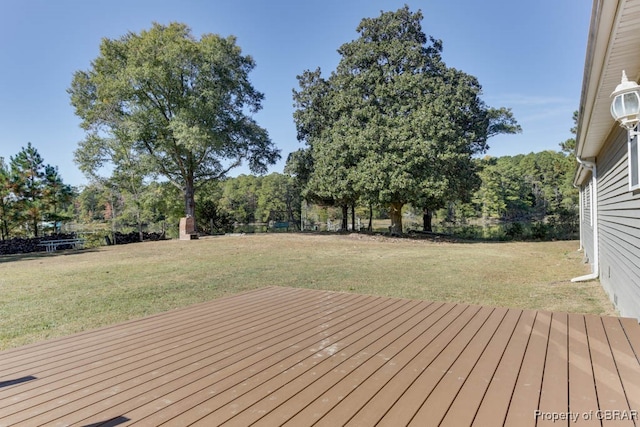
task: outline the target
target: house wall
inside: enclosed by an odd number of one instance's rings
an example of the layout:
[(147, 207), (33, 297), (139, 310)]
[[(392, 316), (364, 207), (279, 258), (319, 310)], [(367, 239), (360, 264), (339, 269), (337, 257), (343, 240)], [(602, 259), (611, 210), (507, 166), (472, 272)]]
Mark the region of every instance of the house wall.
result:
[[(594, 261), (594, 254), (593, 225), (591, 221), (592, 217), (591, 202), (591, 174), (585, 184), (581, 187), (582, 197), (580, 230), (585, 262), (589, 262), (591, 265)], [(590, 272), (594, 271), (593, 264)]]
[(640, 319), (640, 193), (628, 191), (627, 131), (619, 128), (610, 138), (597, 158), (598, 186), (598, 202), (600, 281), (603, 287), (622, 315)]

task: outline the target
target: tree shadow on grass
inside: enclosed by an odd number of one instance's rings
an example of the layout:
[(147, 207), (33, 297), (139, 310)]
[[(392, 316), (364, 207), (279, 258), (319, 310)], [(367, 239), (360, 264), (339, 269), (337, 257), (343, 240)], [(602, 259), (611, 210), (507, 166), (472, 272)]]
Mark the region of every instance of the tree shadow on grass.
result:
[(0, 264), (12, 262), (34, 260), (47, 258), (51, 257), (70, 256), (78, 255), (83, 254), (89, 252), (97, 252), (97, 248), (90, 248), (88, 249), (68, 249), (51, 252), (37, 252), (14, 254), (0, 255)]

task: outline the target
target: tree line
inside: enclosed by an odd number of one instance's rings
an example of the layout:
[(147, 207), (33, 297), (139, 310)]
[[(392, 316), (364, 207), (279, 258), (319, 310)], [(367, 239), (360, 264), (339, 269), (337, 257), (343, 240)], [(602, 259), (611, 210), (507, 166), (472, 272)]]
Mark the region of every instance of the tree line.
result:
[[(233, 231), (235, 226), (258, 223), (265, 224), (276, 221), (292, 223), (292, 227), (299, 229), (301, 200), (300, 192), (291, 176), (278, 173), (273, 173), (264, 176), (246, 175), (209, 182), (201, 188), (195, 198), (197, 229), (203, 233), (213, 234)], [(152, 226), (154, 231), (168, 231), (169, 236), (176, 236), (179, 219), (184, 215), (183, 206), (177, 189), (167, 181), (143, 183), (137, 190), (136, 194), (111, 186), (92, 184), (85, 187), (80, 191), (76, 200), (76, 210), (78, 221), (84, 224), (106, 224), (111, 231), (136, 230), (140, 232), (147, 231)]]
[[(475, 158), (474, 162), (479, 172), (480, 185), (467, 202), (456, 200), (433, 212), (433, 228), (437, 231), (455, 231), (468, 224), (496, 223), (549, 224), (549, 237), (570, 238), (577, 228), (578, 210), (578, 194), (572, 183), (575, 165), (573, 158), (564, 152), (544, 151), (513, 156)], [(263, 226), (271, 222), (289, 222), (291, 230), (299, 230), (303, 222), (306, 230), (325, 230), (327, 220), (339, 223), (338, 229), (353, 229), (351, 208), (346, 216), (340, 206), (305, 201), (295, 176), (275, 172), (268, 175), (241, 175), (210, 183), (201, 190), (196, 198), (196, 214), (198, 229), (206, 234), (248, 229), (245, 225)], [(139, 204), (133, 204), (133, 195), (123, 192), (114, 196), (113, 189), (90, 184), (80, 192), (76, 201), (77, 219), (85, 223), (115, 223), (115, 230), (149, 229), (153, 225), (157, 231), (163, 222), (174, 236), (177, 232), (177, 224), (183, 213), (179, 195), (173, 186), (165, 182), (152, 182), (140, 188)], [(371, 205), (357, 201), (353, 206), (353, 215), (361, 220), (361, 229), (370, 229), (369, 220), (390, 219), (388, 208), (383, 204)], [(403, 209), (404, 216), (421, 218), (424, 212), (421, 206), (408, 204)], [(520, 237), (515, 225), (510, 229), (513, 237)], [(545, 238), (543, 234), (532, 237)]]
[[(402, 233), (402, 207), (409, 203), (433, 212), (454, 200), (468, 200), (480, 183), (473, 157), (488, 150), (487, 139), (496, 134), (520, 132), (520, 128), (509, 109), (488, 107), (481, 98), (482, 87), (475, 77), (446, 65), (442, 58), (443, 43), (421, 31), (422, 12), (411, 12), (407, 6), (394, 12), (383, 12), (377, 17), (363, 19), (356, 30), (360, 37), (337, 48), (341, 58), (336, 70), (324, 78), (320, 69), (304, 72), (298, 77), (299, 89), (293, 91), (298, 139), (307, 146), (289, 157), (286, 172), (294, 175), (305, 199), (322, 204), (335, 204), (345, 211), (359, 202), (388, 207), (394, 232)], [(256, 66), (251, 56), (243, 54), (234, 37), (204, 34), (197, 40), (185, 24), (173, 23), (166, 26), (155, 23), (150, 30), (101, 41), (100, 54), (87, 70), (76, 71), (68, 91), (86, 134), (74, 156), (86, 176), (99, 181), (117, 178), (124, 187), (127, 182), (139, 189), (142, 180), (162, 178), (176, 187), (184, 203), (184, 216), (197, 216), (196, 193), (210, 183), (223, 180), (233, 168), (245, 162), (253, 173), (262, 173), (281, 156), (266, 132), (251, 116), (260, 109), (264, 95), (251, 86), (248, 74)], [(107, 164), (114, 172), (111, 178), (99, 175)]]
[[(541, 224), (546, 223), (557, 228), (553, 234), (551, 229), (546, 237), (570, 238), (577, 229), (578, 210), (578, 194), (571, 181), (576, 167), (573, 158), (562, 152), (544, 151), (513, 156), (475, 158), (474, 163), (479, 171), (480, 185), (467, 202), (456, 200), (433, 212), (433, 228), (437, 231), (455, 231), (468, 224), (504, 223)], [(361, 229), (370, 229), (369, 220), (390, 219), (388, 207), (383, 204), (372, 205), (360, 202), (355, 203), (346, 216), (339, 205), (306, 202), (295, 176), (275, 172), (264, 176), (242, 175), (211, 183), (204, 187), (196, 197), (196, 214), (198, 229), (206, 234), (248, 229), (244, 225), (265, 225), (271, 222), (289, 222), (291, 230), (298, 230), (303, 222), (306, 230), (325, 230), (327, 220), (339, 223), (338, 229), (352, 229), (352, 212), (361, 222)], [(94, 185), (87, 186), (80, 192), (76, 201), (77, 219), (84, 223), (115, 223), (115, 230), (147, 229), (153, 225), (158, 232), (160, 224), (165, 223), (172, 236), (177, 233), (177, 224), (183, 213), (179, 195), (173, 186), (165, 182), (151, 182), (140, 189), (142, 210), (139, 214), (130, 194), (121, 191), (115, 198), (112, 190)], [(422, 206), (407, 204), (402, 214), (422, 219), (423, 211)], [(510, 228), (513, 237), (520, 237), (516, 225)], [(534, 237), (545, 238), (540, 234)]]
[[(335, 70), (324, 76), (320, 69), (303, 71), (293, 92), (297, 138), (305, 146), (289, 155), (283, 174), (229, 178), (232, 169), (246, 163), (253, 174), (264, 174), (281, 153), (252, 115), (260, 110), (264, 95), (252, 86), (248, 75), (255, 66), (252, 56), (243, 54), (234, 37), (205, 34), (197, 39), (185, 24), (153, 25), (151, 29), (100, 42), (100, 53), (88, 69), (75, 72), (68, 92), (85, 134), (73, 157), (91, 184), (78, 193), (73, 214), (84, 221), (109, 220), (113, 231), (123, 224), (134, 225), (141, 237), (146, 223), (176, 223), (176, 217), (193, 216), (201, 231), (227, 230), (232, 223), (279, 221), (298, 222), (302, 203), (340, 209), (341, 228), (347, 230), (350, 210), (352, 227), (358, 210), (364, 210), (370, 224), (375, 212), (390, 217), (392, 233), (403, 233), (402, 218), (408, 207), (423, 214), (423, 230), (432, 231), (432, 217), (460, 218), (483, 217), (515, 218), (535, 213), (540, 217), (553, 214), (570, 205), (570, 189), (552, 183), (566, 178), (568, 162), (551, 153), (508, 159), (478, 158), (488, 150), (488, 140), (495, 135), (522, 131), (508, 107), (488, 107), (481, 98), (482, 88), (476, 77), (446, 65), (442, 58), (443, 42), (425, 34), (421, 28), (422, 14), (406, 7), (360, 21), (357, 38), (338, 47), (340, 60)], [(13, 203), (23, 194), (26, 201), (15, 205), (31, 222), (25, 230), (36, 235), (43, 210), (26, 213), (40, 196), (15, 190), (6, 200)], [(38, 201), (49, 214), (51, 202)]]
[[(183, 208), (178, 190), (166, 181), (142, 182), (133, 193), (111, 181), (94, 182), (76, 190), (62, 182), (55, 166), (46, 165), (35, 149), (29, 144), (6, 165), (0, 161), (0, 180), (4, 196), (0, 200), (0, 219), (3, 240), (13, 236), (30, 237), (42, 235), (43, 231), (54, 233), (65, 223), (73, 223), (79, 231), (98, 229), (107, 234), (136, 231), (140, 233), (150, 231), (175, 236)], [(570, 237), (577, 226), (577, 190), (571, 185), (576, 161), (564, 152), (545, 151), (524, 155), (477, 158), (473, 160), (479, 172), (480, 185), (467, 202), (456, 200), (433, 212), (434, 226), (438, 230), (454, 230), (467, 224), (500, 221), (511, 223), (551, 223), (563, 228), (554, 237)], [(268, 175), (242, 175), (208, 183), (196, 196), (196, 216), (200, 232), (212, 234), (237, 230), (240, 225), (256, 224), (265, 225), (271, 222), (289, 222), (291, 230), (300, 230), (303, 222), (307, 230), (324, 228), (328, 220), (341, 223), (352, 220), (350, 215), (345, 216), (340, 206), (306, 202), (296, 176), (275, 172)], [(387, 219), (391, 216), (385, 204), (372, 205), (359, 202), (353, 205), (352, 215), (360, 218), (363, 229), (369, 229), (371, 219)], [(402, 213), (418, 217), (424, 214), (421, 206), (407, 204)], [(337, 227), (347, 230), (352, 224)], [(19, 189), (28, 190), (20, 196)]]

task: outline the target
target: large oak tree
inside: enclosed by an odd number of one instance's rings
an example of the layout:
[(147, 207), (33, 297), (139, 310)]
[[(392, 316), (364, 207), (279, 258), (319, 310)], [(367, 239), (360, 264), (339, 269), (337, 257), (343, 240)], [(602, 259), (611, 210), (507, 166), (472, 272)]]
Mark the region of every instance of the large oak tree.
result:
[(329, 200), (334, 199), (342, 203), (360, 198), (369, 203), (388, 206), (394, 232), (402, 233), (402, 206), (408, 202), (436, 210), (446, 201), (469, 197), (480, 182), (472, 161), (473, 155), (487, 151), (487, 139), (494, 134), (516, 132), (520, 129), (508, 109), (488, 108), (481, 99), (481, 87), (476, 78), (446, 65), (441, 58), (442, 42), (426, 36), (421, 29), (422, 12), (412, 13), (407, 6), (394, 12), (383, 12), (379, 17), (363, 19), (357, 29), (360, 37), (338, 48), (341, 59), (335, 71), (327, 78), (322, 78), (320, 70), (306, 71), (298, 78), (300, 89), (294, 92), (295, 116), (299, 140), (306, 142), (308, 154), (307, 193)]
[(128, 34), (118, 39), (102, 39), (99, 55), (88, 70), (75, 72), (70, 89), (71, 101), (86, 133), (86, 139), (79, 144), (75, 157), (82, 169), (94, 172), (101, 167), (110, 166), (116, 170), (123, 167), (119, 162), (121, 152), (133, 152), (153, 173), (162, 175), (182, 191), (185, 202), (185, 215), (195, 216), (195, 192), (199, 185), (211, 180), (221, 179), (233, 168), (247, 162), (251, 172), (265, 173), (268, 165), (276, 163), (280, 153), (271, 142), (266, 131), (251, 116), (261, 109), (263, 94), (254, 89), (249, 79), (249, 73), (255, 66), (253, 59), (243, 54), (234, 37), (225, 38), (214, 34), (204, 34), (197, 40), (186, 25), (171, 22), (168, 26), (153, 24), (151, 30)]

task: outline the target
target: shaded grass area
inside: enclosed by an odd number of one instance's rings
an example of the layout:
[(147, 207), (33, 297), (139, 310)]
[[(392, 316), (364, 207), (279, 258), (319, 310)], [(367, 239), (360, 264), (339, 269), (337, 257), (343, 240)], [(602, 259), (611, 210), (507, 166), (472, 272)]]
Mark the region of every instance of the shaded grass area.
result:
[(289, 286), (407, 298), (524, 308), (599, 314), (616, 314), (598, 282), (571, 283), (569, 279), (587, 273), (576, 242), (460, 243), (436, 243), (425, 240), (397, 239), (367, 235), (279, 234), (230, 235), (191, 241), (166, 241), (107, 247), (89, 251), (65, 251), (60, 253), (1, 257), (0, 262), (0, 350), (164, 311), (264, 286)]

